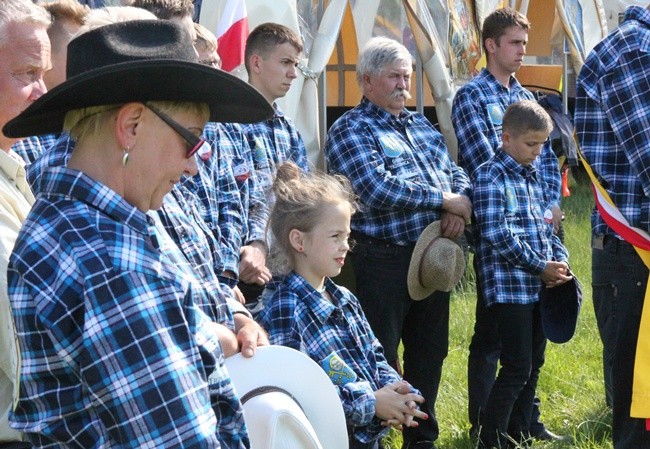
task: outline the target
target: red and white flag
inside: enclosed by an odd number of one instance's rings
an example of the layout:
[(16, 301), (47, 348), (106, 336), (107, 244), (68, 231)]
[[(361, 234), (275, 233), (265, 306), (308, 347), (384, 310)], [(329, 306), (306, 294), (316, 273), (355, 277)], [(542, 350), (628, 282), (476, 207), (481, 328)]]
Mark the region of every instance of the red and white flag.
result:
[(218, 43), (218, 53), (222, 61), (222, 70), (229, 72), (244, 63), (244, 57), (245, 45), (249, 32), (246, 6), (244, 0), (227, 0), (216, 31)]

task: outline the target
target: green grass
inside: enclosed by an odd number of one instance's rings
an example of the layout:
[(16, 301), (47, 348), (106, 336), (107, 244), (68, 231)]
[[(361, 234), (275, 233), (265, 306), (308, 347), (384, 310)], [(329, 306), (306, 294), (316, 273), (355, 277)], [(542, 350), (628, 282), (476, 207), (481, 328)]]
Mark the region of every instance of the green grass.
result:
[[(565, 243), (570, 252), (570, 262), (572, 270), (578, 277), (583, 287), (583, 306), (575, 336), (568, 343), (560, 345), (549, 343), (546, 352), (546, 361), (541, 373), (537, 393), (541, 400), (542, 419), (549, 429), (559, 434), (572, 435), (575, 441), (570, 444), (535, 444), (536, 448), (557, 448), (568, 447), (584, 449), (612, 448), (610, 423), (612, 414), (605, 406), (601, 359), (601, 347), (592, 306), (590, 231), (589, 216), (593, 201), (589, 185), (583, 176), (577, 176), (578, 182), (571, 180), (571, 196), (564, 199), (562, 206), (565, 213)], [(466, 368), (469, 344), (472, 333), (476, 298), (475, 293), (474, 274), (470, 270), (461, 284), (453, 293), (451, 306), (449, 355), (445, 362), (436, 410), (442, 434), (436, 444), (439, 448), (458, 449), (474, 449), (477, 443), (469, 437), (469, 424), (467, 416), (467, 383)], [(397, 449), (401, 448), (401, 435), (393, 430), (386, 440), (386, 448)]]

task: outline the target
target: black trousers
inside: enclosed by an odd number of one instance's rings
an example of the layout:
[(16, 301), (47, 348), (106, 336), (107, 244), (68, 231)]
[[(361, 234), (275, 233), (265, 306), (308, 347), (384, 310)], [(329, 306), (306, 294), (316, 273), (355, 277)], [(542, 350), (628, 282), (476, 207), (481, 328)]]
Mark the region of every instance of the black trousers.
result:
[(598, 327), (603, 346), (603, 366), (606, 389), (609, 393), (613, 411), (612, 433), (615, 449), (650, 449), (650, 432), (645, 430), (645, 420), (630, 417), (634, 365), (641, 314), (643, 308), (645, 291), (648, 279), (648, 269), (631, 245), (612, 236), (593, 236), (592, 245), (592, 276), (593, 298)]
[(422, 393), (425, 401), (419, 408), (429, 415), (427, 421), (418, 420), (419, 426), (415, 428), (407, 428), (403, 430), (404, 448), (413, 447), (418, 443), (418, 447), (435, 447), (433, 442), (438, 438), (439, 428), (435, 413), (435, 407), (442, 370), (443, 363), (448, 351), (449, 317), (449, 293), (437, 292), (421, 301), (413, 301), (409, 296), (406, 282), (409, 264), (414, 245), (403, 247), (358, 235), (352, 235), (357, 244), (351, 255), (356, 281), (356, 293), (373, 331), (382, 345), (389, 363), (395, 367), (398, 359), (398, 347), (401, 339), (404, 348), (403, 357), (404, 364), (403, 377)]
[(481, 441), (488, 447), (509, 447), (509, 438), (520, 441), (529, 437), (530, 422), (536, 386), (544, 359), (546, 340), (543, 332), (538, 302), (531, 304), (497, 304), (490, 306), (496, 319), (501, 343), (500, 370), (490, 392), (482, 419), (482, 425), (480, 433)]
[[(480, 416), (485, 407), (497, 373), (497, 367), (501, 351), (501, 346), (496, 317), (492, 316), (494, 312), (486, 307), (482, 292), (481, 280), (477, 277), (477, 298), (474, 330), (469, 347), (468, 366), (468, 414), (472, 430), (478, 432), (481, 421)], [(539, 407), (541, 401), (535, 396), (533, 403), (529, 433), (534, 436), (544, 431), (545, 427), (541, 420)], [(476, 259), (474, 259), (474, 268), (477, 273)]]

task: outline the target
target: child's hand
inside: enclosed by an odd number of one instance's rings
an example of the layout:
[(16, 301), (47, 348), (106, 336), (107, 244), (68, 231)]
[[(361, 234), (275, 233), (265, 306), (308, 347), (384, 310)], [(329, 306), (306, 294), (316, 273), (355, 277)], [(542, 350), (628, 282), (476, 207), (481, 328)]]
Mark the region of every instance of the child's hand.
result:
[(572, 276), (570, 275), (569, 268), (566, 262), (547, 261), (544, 271), (542, 272), (540, 276), (547, 288), (556, 287), (572, 279)]
[(417, 394), (410, 392), (410, 385), (406, 382), (401, 381), (385, 386), (379, 390), (375, 391), (376, 404), (375, 409), (376, 416), (381, 419), (383, 425), (389, 425), (401, 430), (403, 424), (409, 427), (413, 427), (417, 426), (417, 422), (413, 420), (414, 416), (423, 419), (427, 419), (427, 414), (417, 409), (417, 404), (423, 402), (424, 398)]

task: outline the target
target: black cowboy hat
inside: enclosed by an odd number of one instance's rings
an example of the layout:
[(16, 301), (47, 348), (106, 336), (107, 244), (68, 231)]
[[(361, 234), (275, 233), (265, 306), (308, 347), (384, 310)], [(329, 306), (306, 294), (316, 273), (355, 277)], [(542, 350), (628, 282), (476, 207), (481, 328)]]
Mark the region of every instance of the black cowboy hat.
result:
[(69, 111), (86, 107), (134, 102), (159, 101), (177, 101), (207, 103), (210, 109), (210, 121), (250, 123), (257, 122), (272, 116), (273, 110), (267, 101), (252, 87), (243, 81), (229, 74), (199, 63), (188, 32), (179, 25), (167, 20), (135, 20), (107, 25), (84, 33), (70, 42), (67, 57), (67, 80), (42, 96), (19, 115), (4, 126), (3, 133), (9, 137), (21, 137), (61, 132), (65, 114)]

